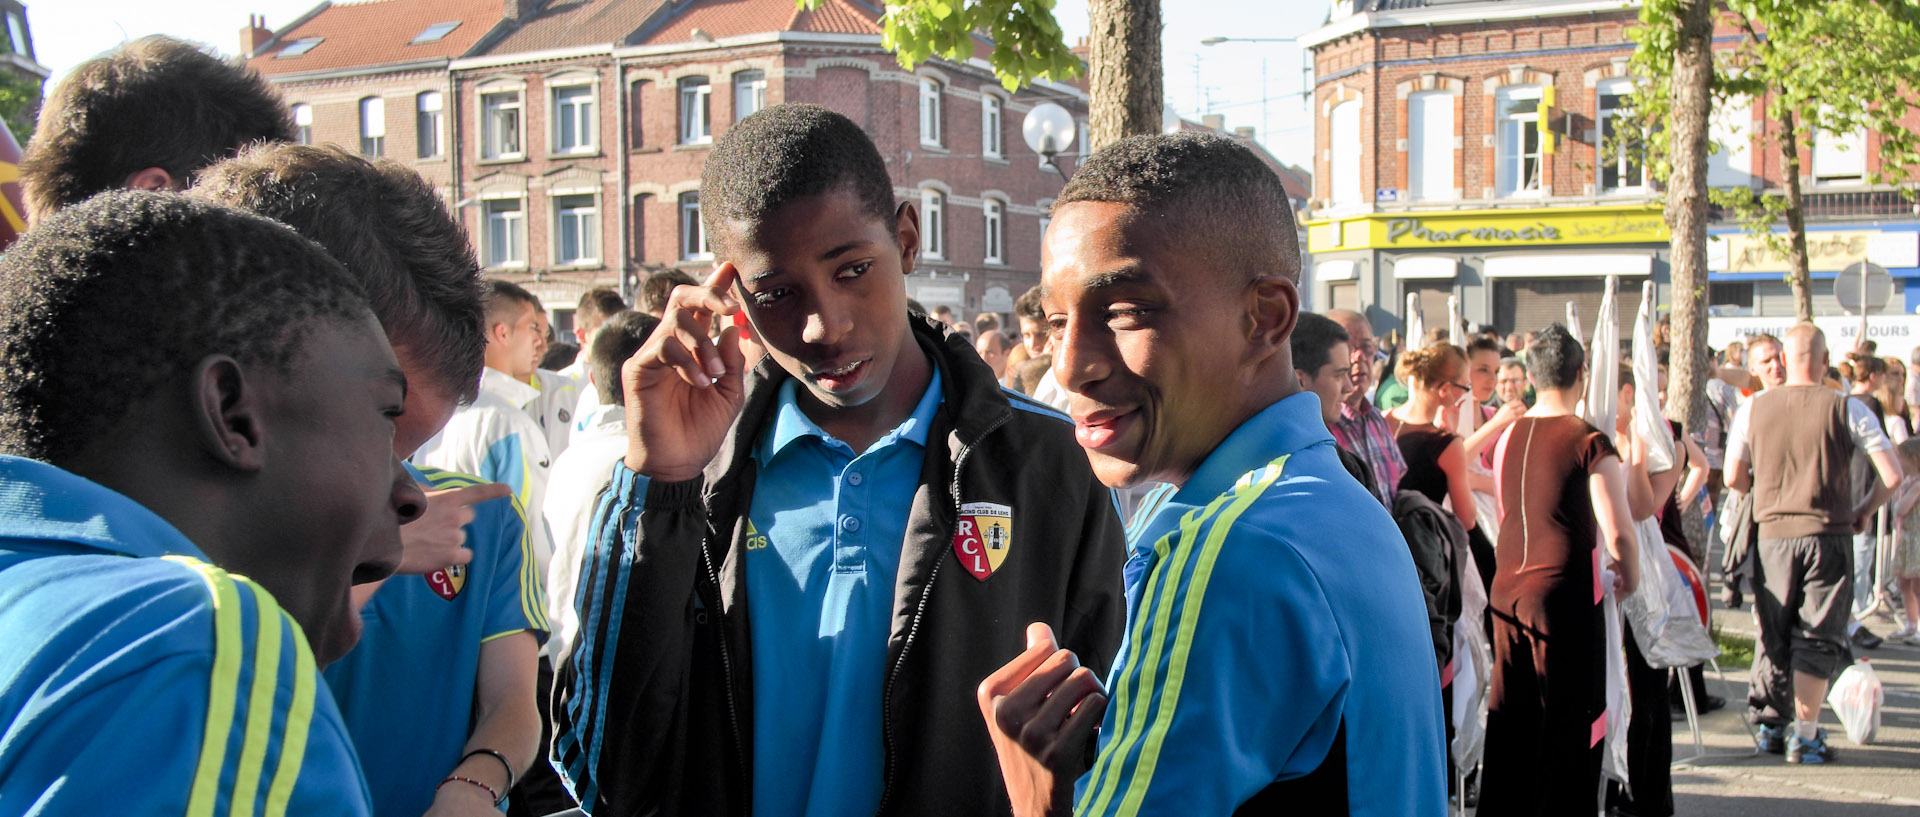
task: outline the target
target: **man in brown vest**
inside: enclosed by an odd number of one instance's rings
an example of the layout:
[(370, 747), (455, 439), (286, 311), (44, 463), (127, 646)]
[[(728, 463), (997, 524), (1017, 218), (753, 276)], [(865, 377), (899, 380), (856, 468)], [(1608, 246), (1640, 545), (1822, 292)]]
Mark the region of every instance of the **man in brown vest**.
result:
[[(1754, 577), (1759, 646), (1750, 682), (1750, 717), (1761, 726), (1761, 748), (1785, 753), (1788, 763), (1828, 763), (1834, 757), (1817, 722), (1829, 681), (1850, 661), (1847, 627), (1852, 597), (1852, 537), (1897, 485), (1903, 471), (1876, 419), (1864, 407), (1821, 384), (1829, 359), (1823, 332), (1808, 322), (1789, 329), (1783, 341), (1786, 383), (1756, 395), (1737, 421), (1725, 455), (1726, 483), (1735, 490), (1752, 492), (1759, 531)], [(1864, 506), (1855, 505), (1860, 494), (1849, 475), (1849, 462), (1856, 448), (1868, 454), (1878, 478)]]

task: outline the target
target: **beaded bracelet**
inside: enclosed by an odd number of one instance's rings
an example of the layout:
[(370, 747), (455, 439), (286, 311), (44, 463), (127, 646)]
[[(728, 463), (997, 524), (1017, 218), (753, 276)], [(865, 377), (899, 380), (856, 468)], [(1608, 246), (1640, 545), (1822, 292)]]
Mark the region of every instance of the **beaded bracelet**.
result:
[(511, 791), (515, 786), (517, 777), (511, 764), (501, 752), (487, 748), (480, 748), (471, 751), (461, 757), (456, 767), (470, 758), (477, 755), (485, 755), (490, 756), (499, 761), (507, 773), (507, 781), (506, 790)]
[(436, 792), (450, 782), (458, 781), (470, 784), (480, 788), (488, 794), (496, 807), (505, 799), (490, 786), (479, 780), (463, 776), (453, 775), (442, 780), (436, 787)]

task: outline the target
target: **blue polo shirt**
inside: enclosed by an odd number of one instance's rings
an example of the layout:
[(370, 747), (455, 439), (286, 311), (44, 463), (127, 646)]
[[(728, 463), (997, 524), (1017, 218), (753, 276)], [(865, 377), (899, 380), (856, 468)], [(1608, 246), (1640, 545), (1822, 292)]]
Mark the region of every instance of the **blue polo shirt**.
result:
[(1425, 603), (1406, 544), (1383, 507), (1341, 467), (1315, 395), (1304, 391), (1273, 404), (1230, 433), (1180, 488), (1131, 531), (1143, 563), (1128, 582), (1128, 629), (1107, 683), (1111, 701), (1103, 719), (1095, 765), (1076, 783), (1076, 815), (1228, 814), (1277, 783), (1288, 807), (1314, 814), (1441, 815), (1447, 807), (1443, 715), (1434, 663), (1410, 659), (1431, 651)]
[(0, 808), (9, 814), (62, 815), (145, 814), (369, 815), (371, 806), (355, 753), (301, 629), (267, 592), (249, 580), (219, 569), (172, 525), (121, 494), (45, 463), (0, 455), (0, 692)]
[[(360, 613), (364, 627), (361, 639), (348, 654), (324, 671), (364, 766), (378, 817), (417, 817), (431, 807), (436, 787), (457, 764), (473, 726), (475, 694), (483, 643), (529, 629), (542, 638), (547, 628), (543, 585), (518, 499), (510, 496), (473, 505), (475, 519), (465, 527), (472, 562), (421, 576), (396, 575), (384, 582)], [(410, 469), (429, 490), (453, 489), (482, 483), (478, 478), (449, 471)]]
[(919, 486), (929, 427), (941, 402), (941, 379), (937, 370), (909, 418), (861, 453), (828, 435), (802, 413), (797, 403), (798, 382), (790, 379), (781, 387), (774, 419), (762, 433), (752, 453), (759, 468), (750, 508), (745, 571), (754, 665), (753, 805), (756, 817), (833, 816), (874, 813), (882, 793), (884, 762), (882, 699), (897, 574), (912, 500)]

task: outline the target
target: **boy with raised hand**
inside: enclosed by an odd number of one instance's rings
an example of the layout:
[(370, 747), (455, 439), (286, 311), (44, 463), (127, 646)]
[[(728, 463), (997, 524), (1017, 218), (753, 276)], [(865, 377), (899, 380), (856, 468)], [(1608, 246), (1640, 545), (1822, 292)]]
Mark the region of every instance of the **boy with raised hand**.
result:
[[(410, 563), (433, 559), (401, 576), (357, 588), (364, 634), (360, 644), (325, 674), (360, 754), (378, 815), (484, 813), (537, 763), (542, 722), (536, 703), (536, 650), (546, 628), (544, 599), (523, 516), (503, 485), (456, 472), (413, 469), (440, 524), (451, 525), (463, 552), (452, 555), (405, 537)], [(480, 274), (464, 232), (429, 184), (413, 171), (389, 160), (371, 162), (337, 147), (261, 146), (206, 171), (193, 194), (276, 219), (322, 245), (361, 281), (412, 388), (393, 440), (394, 452), (404, 458), (439, 431), (459, 404), (475, 398), (482, 362)], [(547, 811), (570, 806), (562, 794)]]
[[(1291, 207), (1278, 179), (1244, 146), (1216, 135), (1131, 137), (1090, 157), (1060, 194), (1042, 251), (1044, 300), (1053, 335), (1056, 377), (1071, 394), (1077, 436), (1101, 481), (1117, 489), (1155, 480), (1178, 488), (1156, 494), (1130, 532), (1145, 564), (1128, 586), (1128, 632), (1105, 685), (1040, 623), (1029, 629), (1027, 651), (979, 684), (978, 708), (991, 729), (1017, 814), (1136, 815), (1317, 814), (1440, 815), (1446, 808), (1444, 725), (1424, 600), (1407, 547), (1385, 511), (1342, 467), (1318, 397), (1300, 386), (1288, 342), (1299, 314), (1297, 247)], [(1098, 755), (1088, 771), (1084, 747), (1098, 725)]]
[(418, 516), (423, 497), (392, 451), (396, 421), (403, 416), (407, 383), (359, 285), (321, 249), (278, 223), (174, 195), (116, 190), (50, 215), (0, 259), (0, 551), (0, 788), (7, 811), (51, 815), (224, 813), (367, 815), (371, 808), (356, 756), (319, 669), (348, 651), (360, 634), (349, 588), (388, 575), (400, 559), (400, 526)]
[[(917, 212), (896, 200), (884, 160), (855, 122), (819, 106), (781, 104), (736, 123), (708, 157), (702, 179), (703, 217), (721, 263), (702, 285), (674, 290), (662, 325), (623, 369), (630, 445), (600, 506), (577, 597), (582, 623), (556, 689), (557, 764), (594, 815), (657, 813), (726, 815), (1005, 814), (1007, 803), (986, 731), (968, 699), (975, 680), (1009, 659), (1026, 621), (1047, 621), (1095, 667), (1105, 667), (1119, 638), (1121, 534), (1109, 492), (1093, 480), (1062, 416), (1004, 389), (963, 340), (909, 313), (903, 284), (920, 247)], [(736, 327), (709, 341), (713, 321), (744, 311), (769, 354), (747, 374)]]

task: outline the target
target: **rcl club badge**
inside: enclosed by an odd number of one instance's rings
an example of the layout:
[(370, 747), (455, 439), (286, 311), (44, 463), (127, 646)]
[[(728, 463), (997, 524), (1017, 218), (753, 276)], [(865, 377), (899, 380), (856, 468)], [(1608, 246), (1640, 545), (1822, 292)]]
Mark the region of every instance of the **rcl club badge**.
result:
[(1002, 565), (1012, 545), (1011, 507), (993, 503), (975, 502), (962, 504), (954, 541), (954, 550), (960, 562), (977, 580), (985, 581)]
[(427, 574), (424, 578), (434, 592), (446, 601), (451, 601), (461, 593), (466, 582), (467, 570), (464, 565), (455, 565)]

